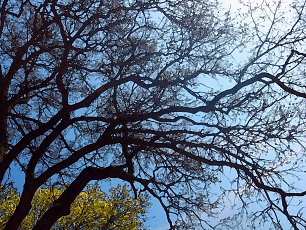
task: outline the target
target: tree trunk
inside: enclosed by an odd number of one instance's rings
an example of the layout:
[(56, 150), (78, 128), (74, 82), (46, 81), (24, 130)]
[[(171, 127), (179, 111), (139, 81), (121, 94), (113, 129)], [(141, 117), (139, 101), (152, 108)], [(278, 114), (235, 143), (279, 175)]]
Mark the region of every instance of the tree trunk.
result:
[(4, 230), (16, 230), (20, 227), (22, 222), (27, 215), (31, 209), (31, 202), (33, 198), (37, 188), (37, 186), (33, 186), (33, 184), (31, 183), (25, 183), (25, 187), (24, 187), (22, 195), (20, 199), (20, 201), (15, 211), (6, 224)]
[(0, 163), (2, 162), (6, 153), (8, 149), (8, 141), (7, 124), (7, 108), (6, 104), (7, 102), (6, 97), (6, 93), (4, 92), (0, 93)]
[(100, 180), (108, 178), (112, 178), (119, 177), (122, 172), (120, 166), (116, 167), (109, 166), (111, 167), (103, 168), (104, 169), (89, 167), (84, 169), (79, 175), (62, 194), (53, 204), (53, 206), (47, 210), (34, 227), (33, 230), (45, 230), (50, 229), (55, 222), (60, 218), (64, 216), (69, 215), (70, 211), (70, 207), (74, 200), (85, 187), (89, 181), (94, 180)]

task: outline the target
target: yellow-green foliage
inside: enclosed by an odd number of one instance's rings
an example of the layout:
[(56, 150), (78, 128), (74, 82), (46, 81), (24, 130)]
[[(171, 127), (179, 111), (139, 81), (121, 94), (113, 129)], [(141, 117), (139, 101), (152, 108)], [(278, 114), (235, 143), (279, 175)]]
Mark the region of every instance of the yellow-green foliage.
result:
[(19, 202), (19, 196), (17, 192), (10, 186), (6, 186), (8, 187), (0, 187), (0, 229), (2, 229), (5, 225), (5, 224), (8, 220), (14, 211), (16, 207)]
[[(107, 195), (101, 191), (99, 187), (91, 185), (87, 187), (85, 191), (80, 193), (72, 205), (70, 215), (60, 218), (53, 227), (53, 229), (116, 229), (120, 230), (131, 229), (137, 229), (141, 224), (140, 215), (144, 213), (148, 203), (142, 196), (137, 199), (133, 199), (130, 197), (128, 189), (124, 186), (119, 186), (116, 188), (111, 190), (110, 195)], [(32, 229), (36, 222), (61, 194), (64, 189), (54, 188), (41, 188), (36, 193), (32, 201), (32, 209), (22, 223), (22, 229)], [(9, 218), (13, 213), (19, 201), (19, 195), (15, 190), (10, 187), (1, 187), (0, 190), (1, 194), (0, 203), (0, 230), (4, 227)]]

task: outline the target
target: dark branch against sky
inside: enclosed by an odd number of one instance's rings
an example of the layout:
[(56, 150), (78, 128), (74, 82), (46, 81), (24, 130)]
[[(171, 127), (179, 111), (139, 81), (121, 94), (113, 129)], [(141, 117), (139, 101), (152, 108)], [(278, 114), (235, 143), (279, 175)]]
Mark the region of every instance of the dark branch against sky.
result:
[[(216, 1), (159, 1), (110, 1), (90, 0), (86, 1), (32, 0), (10, 1), (1, 0), (0, 14), (1, 63), (0, 80), (0, 176), (3, 187), (13, 182), (9, 176), (11, 167), (19, 168), (25, 178), (19, 204), (4, 229), (17, 229), (31, 209), (31, 201), (40, 187), (67, 186), (63, 193), (35, 224), (34, 229), (50, 229), (59, 218), (69, 214), (71, 204), (88, 183), (115, 178), (129, 185), (135, 196), (145, 193), (160, 203), (171, 229), (221, 229), (225, 227), (240, 228), (241, 222), (248, 228), (285, 228), (300, 229), (306, 226), (303, 201), (306, 191), (297, 181), (305, 179), (305, 51), (305, 1), (295, 1), (291, 4), (266, 1), (242, 1), (240, 10), (229, 10)], [(231, 203), (233, 215), (226, 217), (222, 210), (228, 210)], [(227, 202), (228, 197), (233, 197), (233, 203)], [(298, 203), (300, 208), (291, 208)]]

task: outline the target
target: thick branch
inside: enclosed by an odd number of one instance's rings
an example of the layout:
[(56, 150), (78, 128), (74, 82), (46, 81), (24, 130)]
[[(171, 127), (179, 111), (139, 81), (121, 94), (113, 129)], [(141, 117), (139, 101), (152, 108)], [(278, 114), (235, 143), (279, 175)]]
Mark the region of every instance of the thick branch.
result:
[(70, 211), (70, 207), (74, 200), (85, 187), (89, 181), (94, 180), (102, 180), (108, 178), (118, 178), (122, 177), (125, 173), (122, 166), (109, 166), (109, 167), (101, 169), (90, 167), (84, 169), (79, 175), (62, 194), (54, 203), (52, 207), (47, 211), (45, 213), (37, 223), (33, 229), (34, 230), (43, 230), (50, 229), (57, 220), (63, 216), (69, 215)]

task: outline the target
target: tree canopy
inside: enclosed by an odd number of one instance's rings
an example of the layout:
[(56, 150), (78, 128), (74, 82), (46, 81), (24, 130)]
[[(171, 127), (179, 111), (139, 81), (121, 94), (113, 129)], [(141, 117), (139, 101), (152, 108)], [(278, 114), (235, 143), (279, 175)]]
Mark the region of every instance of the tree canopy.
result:
[[(144, 196), (137, 199), (130, 198), (128, 188), (120, 186), (111, 190), (109, 195), (104, 194), (98, 185), (89, 185), (86, 189), (79, 194), (71, 205), (71, 210), (70, 214), (59, 219), (52, 227), (52, 229), (117, 229), (121, 230), (132, 229), (138, 229), (142, 223), (139, 215), (144, 215), (148, 204)], [(21, 229), (32, 229), (36, 223), (46, 210), (51, 207), (53, 203), (62, 193), (64, 188), (41, 188), (36, 191), (32, 201), (32, 208), (21, 224)], [(2, 230), (17, 206), (20, 199), (19, 195), (15, 189), (11, 186), (1, 187), (0, 210), (0, 227)]]
[(59, 220), (71, 212), (71, 206), (89, 182), (115, 178), (131, 186), (135, 197), (145, 193), (158, 201), (163, 209), (171, 229), (198, 229), (251, 228), (300, 229), (306, 227), (306, 219), (304, 213), (306, 189), (301, 181), (305, 181), (305, 110), (305, 38), (305, 1), (254, 1), (240, 0), (241, 9), (231, 9), (216, 0), (86, 0), (0, 0), (0, 180), (3, 186), (13, 180), (11, 176), (18, 170), (22, 172), (25, 179), (18, 205), (4, 228), (8, 230), (18, 229), (31, 210), (36, 193), (46, 186), (54, 183), (65, 185), (61, 194), (40, 217), (33, 229), (49, 229)]

